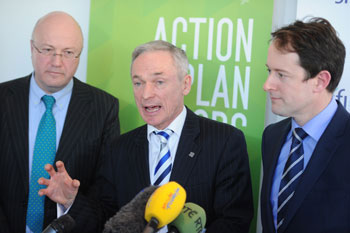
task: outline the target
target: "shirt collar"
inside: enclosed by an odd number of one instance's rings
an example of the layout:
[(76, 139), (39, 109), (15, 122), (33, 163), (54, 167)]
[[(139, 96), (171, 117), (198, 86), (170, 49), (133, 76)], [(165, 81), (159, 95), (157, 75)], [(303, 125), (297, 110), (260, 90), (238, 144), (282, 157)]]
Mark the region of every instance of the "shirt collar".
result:
[[(173, 131), (176, 135), (180, 136), (183, 128), (187, 113), (186, 107), (184, 106), (182, 111), (174, 120), (169, 126), (164, 129), (169, 129)], [(161, 131), (151, 125), (147, 124), (147, 138), (150, 143), (150, 139), (151, 133), (152, 135), (154, 131)]]
[[(62, 89), (59, 91), (52, 94), (50, 95), (53, 96), (55, 99), (55, 105), (60, 109), (62, 109), (64, 106), (65, 101), (63, 100), (66, 98), (72, 93), (72, 91), (74, 83), (72, 78), (67, 85)], [(32, 76), (30, 82), (30, 88), (33, 92), (32, 91), (33, 94), (34, 106), (36, 106), (40, 104), (41, 98), (45, 95), (47, 95), (47, 93), (40, 88), (37, 83), (35, 79), (35, 75), (33, 71)]]
[[(318, 141), (321, 136), (328, 125), (330, 121), (333, 117), (336, 111), (338, 106), (336, 101), (333, 96), (330, 102), (324, 110), (323, 110), (309, 121), (302, 127), (305, 132), (311, 137), (315, 140)], [(292, 119), (292, 127), (291, 131), (292, 131), (296, 128), (301, 127), (294, 121), (296, 120)]]

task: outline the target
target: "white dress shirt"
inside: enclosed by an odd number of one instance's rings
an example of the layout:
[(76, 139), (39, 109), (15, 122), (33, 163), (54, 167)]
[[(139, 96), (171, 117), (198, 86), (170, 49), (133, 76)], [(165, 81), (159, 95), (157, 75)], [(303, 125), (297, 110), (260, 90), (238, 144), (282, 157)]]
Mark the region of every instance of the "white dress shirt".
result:
[[(152, 132), (157, 131), (155, 132), (161, 131), (150, 125), (147, 125), (147, 137), (149, 144), (149, 171), (151, 184), (153, 184), (156, 180), (155, 181), (154, 171), (158, 161), (158, 157), (160, 150), (160, 138)], [(171, 160), (172, 164), (174, 164), (175, 157), (179, 141), (184, 124), (186, 118), (187, 112), (186, 108), (184, 106), (182, 111), (169, 126), (164, 129), (171, 129), (174, 133), (169, 137), (168, 141), (168, 145), (170, 150)], [(157, 231), (160, 233), (167, 233), (167, 228), (166, 226)], [(169, 183), (169, 180), (165, 181)], [(168, 175), (168, 180), (170, 177)]]
[[(30, 80), (29, 99), (29, 135), (28, 139), (29, 151), (29, 180), (31, 176), (32, 163), (34, 148), (37, 131), (42, 117), (46, 109), (45, 105), (41, 98), (45, 95), (48, 95), (38, 85), (35, 79), (35, 74), (33, 73)], [(68, 108), (69, 103), (71, 98), (73, 86), (73, 78), (63, 89), (50, 95), (56, 99), (52, 110), (56, 123), (56, 151), (57, 151), (65, 120)], [(70, 209), (65, 210), (62, 205), (57, 204), (57, 218), (65, 213)], [(32, 233), (27, 225), (26, 227), (26, 233)]]

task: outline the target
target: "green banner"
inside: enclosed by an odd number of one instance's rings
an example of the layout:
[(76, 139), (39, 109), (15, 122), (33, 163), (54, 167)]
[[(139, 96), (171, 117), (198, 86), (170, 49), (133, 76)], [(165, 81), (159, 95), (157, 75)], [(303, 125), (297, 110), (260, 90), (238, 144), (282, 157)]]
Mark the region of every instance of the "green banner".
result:
[[(267, 75), (265, 64), (272, 20), (273, 0), (260, 1), (256, 0), (156, 0), (151, 1), (139, 0), (128, 1), (114, 0), (91, 0), (91, 7), (89, 37), (88, 59), (87, 82), (112, 94), (120, 100), (120, 116), (122, 132), (126, 132), (144, 123), (139, 114), (133, 98), (130, 70), (131, 54), (134, 48), (143, 43), (156, 39), (166, 40), (184, 49), (188, 56), (190, 64), (189, 71), (193, 79), (192, 89), (190, 93), (185, 99), (185, 104), (197, 114), (233, 125), (240, 129), (245, 133), (250, 161), (254, 195), (255, 209), (257, 210), (260, 176), (260, 154), (261, 136), (264, 125), (266, 97), (262, 87)], [(256, 220), (254, 219), (250, 232), (255, 232)]]

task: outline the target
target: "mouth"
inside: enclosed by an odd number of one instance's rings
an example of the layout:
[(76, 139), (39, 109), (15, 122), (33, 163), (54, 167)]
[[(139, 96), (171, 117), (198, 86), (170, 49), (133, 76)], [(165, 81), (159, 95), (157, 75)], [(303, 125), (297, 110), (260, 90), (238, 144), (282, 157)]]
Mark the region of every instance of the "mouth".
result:
[(149, 113), (153, 113), (158, 111), (162, 108), (160, 107), (162, 106), (156, 105), (152, 106), (146, 106), (144, 107), (145, 111)]
[(62, 75), (63, 73), (64, 72), (54, 71), (48, 71), (46, 72), (52, 75)]
[(270, 96), (271, 103), (272, 102), (274, 102), (280, 100), (280, 98), (278, 97)]

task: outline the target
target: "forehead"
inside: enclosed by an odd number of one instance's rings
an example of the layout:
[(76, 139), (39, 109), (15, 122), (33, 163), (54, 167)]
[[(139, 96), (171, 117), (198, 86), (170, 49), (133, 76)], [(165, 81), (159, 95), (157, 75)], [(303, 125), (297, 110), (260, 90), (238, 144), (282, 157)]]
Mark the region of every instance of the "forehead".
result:
[(299, 66), (300, 68), (299, 56), (296, 52), (292, 52), (285, 50), (280, 49), (275, 46), (277, 45), (273, 42), (269, 45), (267, 60), (267, 64), (270, 68), (274, 68), (276, 65), (276, 69), (277, 68), (292, 66)]
[(131, 73), (134, 78), (134, 76), (153, 75), (160, 74), (176, 73), (176, 69), (172, 55), (167, 51), (148, 51), (150, 52), (145, 52), (139, 55), (134, 61), (132, 66)]
[(39, 21), (36, 26), (33, 33), (33, 39), (40, 43), (51, 45), (57, 47), (71, 47), (82, 48), (82, 34), (79, 25), (71, 18), (65, 15), (55, 15), (50, 17), (44, 18)]

